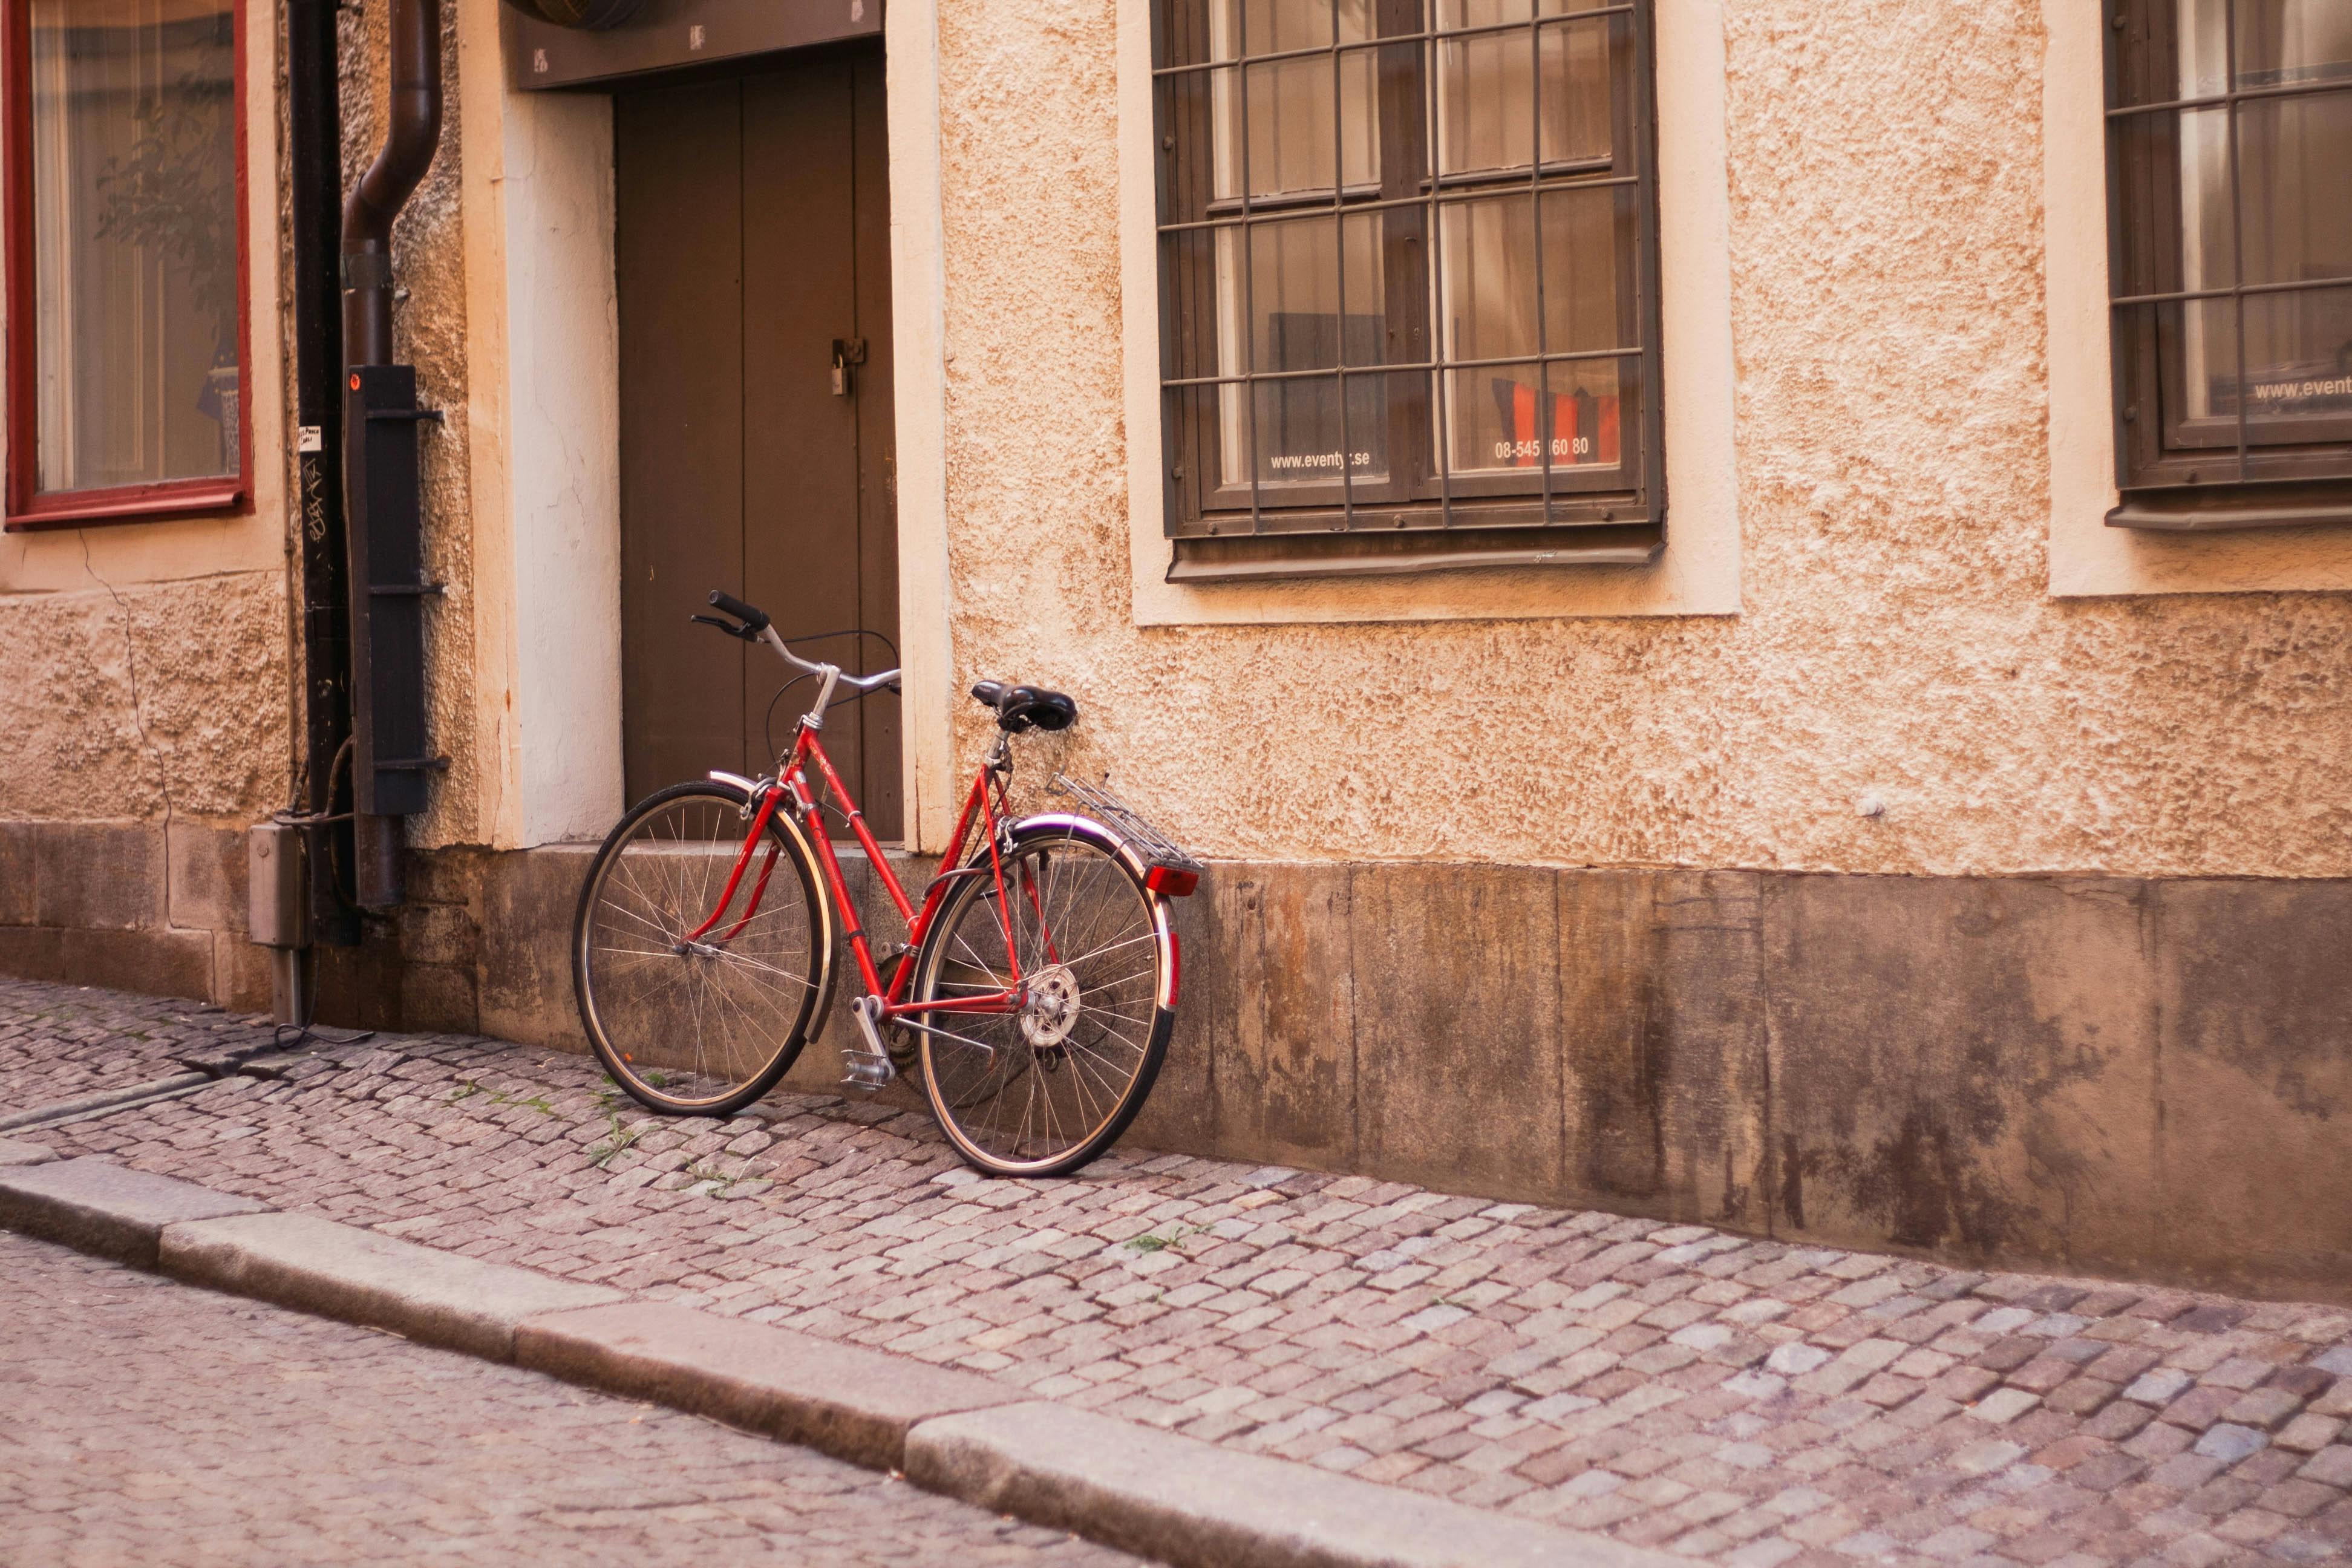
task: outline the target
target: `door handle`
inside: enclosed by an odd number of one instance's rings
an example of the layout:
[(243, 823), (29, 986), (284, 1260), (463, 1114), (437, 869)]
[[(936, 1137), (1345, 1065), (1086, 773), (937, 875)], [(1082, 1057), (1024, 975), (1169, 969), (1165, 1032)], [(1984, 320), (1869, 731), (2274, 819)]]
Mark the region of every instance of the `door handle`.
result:
[(837, 339), (832, 340), (831, 378), (833, 396), (847, 396), (850, 390), (850, 367), (865, 364), (868, 347), (864, 338)]

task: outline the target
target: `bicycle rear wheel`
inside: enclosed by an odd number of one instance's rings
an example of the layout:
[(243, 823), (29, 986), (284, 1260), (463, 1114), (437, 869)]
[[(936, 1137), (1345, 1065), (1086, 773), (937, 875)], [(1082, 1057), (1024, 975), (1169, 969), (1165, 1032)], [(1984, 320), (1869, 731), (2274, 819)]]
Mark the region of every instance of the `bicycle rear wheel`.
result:
[(1010, 989), (1007, 931), (1020, 955), (1025, 994), (1017, 1012), (988, 1014), (945, 1011), (920, 1016), (940, 1033), (919, 1033), (925, 1090), (944, 1131), (968, 1163), (992, 1174), (1042, 1176), (1075, 1172), (1112, 1146), (1140, 1110), (1157, 1076), (1173, 1025), (1175, 947), (1164, 904), (1144, 887), (1139, 871), (1111, 831), (1084, 819), (1051, 818), (1016, 826), (1003, 868), (1004, 900), (984, 861), (949, 897), (920, 953), (911, 999), (937, 1003)]
[(756, 847), (730, 896), (726, 886), (748, 831), (747, 793), (733, 785), (697, 782), (672, 786), (646, 798), (623, 819), (600, 848), (582, 891), (573, 932), (574, 992), (591, 1046), (614, 1080), (647, 1107), (670, 1114), (729, 1115), (769, 1091), (797, 1058), (830, 990), (833, 934), (830, 907), (821, 896), (814, 857), (796, 824), (780, 813), (771, 818), (766, 842)]

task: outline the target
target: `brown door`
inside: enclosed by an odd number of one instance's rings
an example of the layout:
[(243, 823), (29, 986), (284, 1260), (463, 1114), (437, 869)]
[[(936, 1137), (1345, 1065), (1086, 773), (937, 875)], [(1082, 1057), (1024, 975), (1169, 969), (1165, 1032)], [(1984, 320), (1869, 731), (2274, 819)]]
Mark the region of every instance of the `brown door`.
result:
[[(764, 607), (797, 651), (863, 672), (897, 662), (876, 637), (819, 634), (866, 631), (896, 639), (898, 624), (886, 147), (881, 48), (864, 43), (795, 56), (739, 77), (627, 89), (615, 95), (617, 268), (620, 342), (625, 758), (630, 798), (718, 767), (757, 774), (770, 768), (814, 689), (806, 680), (770, 705), (788, 672), (766, 647), (735, 643), (688, 620), (716, 586)], [(832, 710), (824, 731), (828, 752), (883, 839), (902, 836), (898, 699), (883, 692)]]

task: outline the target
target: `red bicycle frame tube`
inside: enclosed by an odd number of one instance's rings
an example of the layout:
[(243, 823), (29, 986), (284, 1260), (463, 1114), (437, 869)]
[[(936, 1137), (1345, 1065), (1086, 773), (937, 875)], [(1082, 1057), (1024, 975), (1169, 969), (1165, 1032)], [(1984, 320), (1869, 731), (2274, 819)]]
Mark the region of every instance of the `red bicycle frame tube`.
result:
[[(940, 874), (930, 883), (919, 911), (912, 903), (824, 749), (816, 730), (803, 725), (776, 788), (764, 795), (714, 910), (686, 940), (699, 941), (729, 909), (751, 857), (781, 799), (788, 796), (793, 813), (814, 846), (838, 910), (852, 917), (856, 908), (824, 822), (821, 797), (810, 789), (807, 767), (813, 761), (823, 789), (835, 801), (908, 931), (908, 950), (919, 949), (953, 881), (978, 869), (961, 866), (964, 847), (976, 821), (986, 839), (1001, 910), (1008, 908), (987, 765), (980, 767), (957, 822)], [(912, 980), (912, 965), (900, 963), (886, 990), (865, 931), (853, 925), (847, 935), (866, 993), (882, 997), (886, 1017), (938, 1012), (1002, 1015), (1020, 1010), (1024, 994), (1021, 964), (1009, 918), (1003, 922), (1013, 985), (1000, 993), (918, 1004), (902, 999)], [(745, 911), (719, 942), (730, 941), (756, 913), (779, 853), (772, 845)]]

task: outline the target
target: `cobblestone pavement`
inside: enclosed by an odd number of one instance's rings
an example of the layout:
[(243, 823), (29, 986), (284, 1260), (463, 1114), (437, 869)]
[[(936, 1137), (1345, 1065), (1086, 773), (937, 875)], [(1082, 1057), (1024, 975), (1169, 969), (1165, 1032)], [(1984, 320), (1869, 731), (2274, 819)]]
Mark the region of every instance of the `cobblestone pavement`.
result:
[(163, 1280), (19, 1237), (0, 1235), (0, 1558), (15, 1568), (141, 1563), (565, 1563), (707, 1565), (760, 1561), (835, 1565), (962, 1563), (1045, 1568), (1117, 1568), (1140, 1560), (996, 1516), (824, 1457), (667, 1411), (574, 1389), (539, 1375)]
[(184, 1073), (175, 1056), (219, 1056), (225, 1040), (243, 1048), (271, 1042), (270, 1026), (205, 1004), (178, 999), (142, 997), (79, 987), (7, 981), (0, 1007), (0, 1115)]
[(922, 1115), (782, 1095), (734, 1122), (656, 1121), (614, 1095), (589, 1060), (462, 1037), (380, 1038), (297, 1065), (282, 1081), (229, 1080), (186, 1099), (43, 1132), (41, 1140), (450, 1248), (985, 1372), (1047, 1398), (1743, 1568), (1885, 1563), (2149, 1564), (2342, 1561), (2352, 1550), (2352, 1313), (1804, 1249), (1688, 1226), (1454, 1197), (1400, 1184), (1127, 1152), (1062, 1183), (982, 1182), (961, 1168)]

